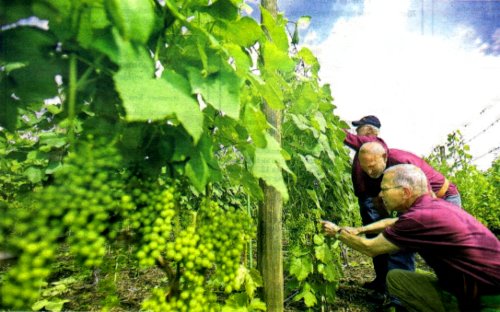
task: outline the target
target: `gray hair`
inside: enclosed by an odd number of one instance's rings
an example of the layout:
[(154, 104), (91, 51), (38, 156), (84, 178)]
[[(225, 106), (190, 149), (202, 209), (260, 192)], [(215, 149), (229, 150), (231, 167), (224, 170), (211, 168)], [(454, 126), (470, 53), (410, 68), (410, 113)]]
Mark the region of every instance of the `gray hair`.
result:
[(377, 137), (380, 132), (380, 129), (374, 126), (369, 124), (365, 124), (364, 126), (365, 126), (371, 130), (373, 134), (377, 135)]
[(373, 135), (378, 136), (380, 132), (380, 129), (372, 125), (368, 124), (365, 124), (358, 127), (356, 128), (358, 129), (362, 127), (365, 128), (369, 129), (368, 133), (369, 135)]
[(428, 193), (428, 182), (427, 178), (423, 172), (420, 168), (414, 165), (410, 164), (400, 164), (387, 168), (384, 172), (384, 174), (390, 173), (394, 173), (393, 179), (393, 183), (396, 185), (411, 189), (415, 195), (420, 195)]

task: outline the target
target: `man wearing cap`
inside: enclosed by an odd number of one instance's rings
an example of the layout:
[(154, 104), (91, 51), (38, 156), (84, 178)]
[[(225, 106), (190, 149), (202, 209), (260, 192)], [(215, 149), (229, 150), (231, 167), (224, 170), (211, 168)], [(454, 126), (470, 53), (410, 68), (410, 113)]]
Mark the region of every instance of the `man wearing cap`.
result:
[(379, 233), (375, 238), (369, 239), (357, 236), (358, 229), (342, 228), (328, 221), (321, 221), (324, 230), (327, 235), (334, 236), (348, 246), (371, 257), (404, 249), (418, 252), (427, 263), (435, 271), (435, 276), (401, 270), (392, 270), (388, 273), (387, 280), (389, 292), (398, 298), (409, 311), (500, 311), (500, 242), (493, 233), (467, 212), (448, 202), (430, 195), (426, 174), (420, 168), (410, 164), (401, 164), (392, 166), (384, 171), (380, 190), (380, 194), (387, 209), (399, 212), (400, 217), (385, 219), (366, 226), (364, 230), (373, 233)]
[[(381, 124), (378, 118), (371, 114), (351, 123), (356, 127), (356, 135), (346, 131), (346, 136), (344, 143), (355, 151), (352, 166), (351, 176), (355, 195), (358, 199), (362, 224), (366, 225), (388, 217), (388, 214), (379, 196), (380, 181), (370, 178), (363, 170), (359, 161), (359, 149), (364, 143), (371, 142), (377, 142), (381, 144), (388, 153), (389, 150), (385, 142), (378, 135)], [(364, 288), (371, 289), (381, 293), (385, 293), (385, 282), (387, 273), (389, 269), (397, 268), (411, 271), (415, 271), (414, 257), (413, 253), (400, 252), (390, 255), (385, 254), (373, 257), (373, 264), (376, 276), (373, 281), (367, 282), (363, 285)], [(370, 238), (375, 237), (374, 234), (367, 233), (365, 237)]]

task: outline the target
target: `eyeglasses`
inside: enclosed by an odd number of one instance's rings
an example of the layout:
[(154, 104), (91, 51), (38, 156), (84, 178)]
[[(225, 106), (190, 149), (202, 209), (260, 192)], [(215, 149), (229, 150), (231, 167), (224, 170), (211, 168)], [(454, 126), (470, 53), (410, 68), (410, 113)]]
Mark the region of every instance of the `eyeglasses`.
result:
[(400, 188), (402, 188), (402, 186), (393, 186), (395, 187), (381, 188), (381, 192), (385, 192), (391, 189)]

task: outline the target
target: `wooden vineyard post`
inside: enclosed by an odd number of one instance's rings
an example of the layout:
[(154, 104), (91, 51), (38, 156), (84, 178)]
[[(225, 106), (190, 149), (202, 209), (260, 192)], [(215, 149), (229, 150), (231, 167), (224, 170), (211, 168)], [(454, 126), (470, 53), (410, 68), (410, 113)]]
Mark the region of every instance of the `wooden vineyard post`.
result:
[[(258, 224), (257, 257), (257, 264), (263, 279), (263, 296), (269, 312), (283, 311), (284, 294), (283, 275), (282, 227), (282, 212), (283, 204), (281, 195), (276, 189), (261, 182), (264, 194), (264, 201), (259, 205)], [(265, 103), (263, 103), (263, 109), (268, 121), (274, 129), (271, 130), (271, 134), (281, 146), (281, 111), (272, 109)], [(276, 0), (261, 0), (262, 6), (270, 12), (272, 16), (276, 18), (277, 14), (277, 4)]]

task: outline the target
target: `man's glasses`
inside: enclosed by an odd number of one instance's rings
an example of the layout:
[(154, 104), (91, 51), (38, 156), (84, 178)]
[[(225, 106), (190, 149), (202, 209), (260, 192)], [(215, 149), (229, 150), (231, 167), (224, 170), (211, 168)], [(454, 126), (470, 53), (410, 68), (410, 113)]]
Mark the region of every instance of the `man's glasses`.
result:
[(381, 188), (381, 192), (385, 192), (391, 189), (400, 188), (402, 188), (402, 186), (393, 186), (395, 187)]

